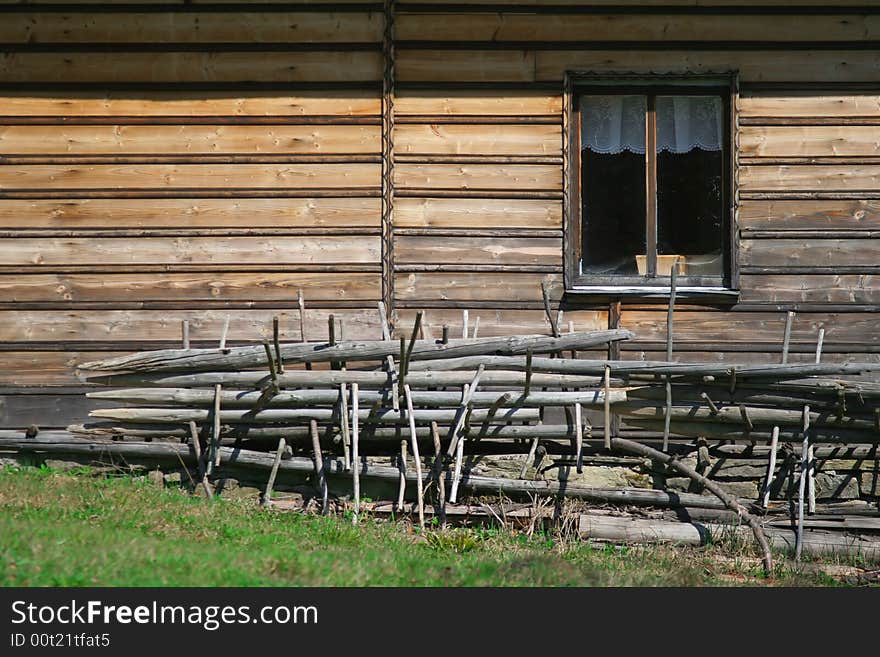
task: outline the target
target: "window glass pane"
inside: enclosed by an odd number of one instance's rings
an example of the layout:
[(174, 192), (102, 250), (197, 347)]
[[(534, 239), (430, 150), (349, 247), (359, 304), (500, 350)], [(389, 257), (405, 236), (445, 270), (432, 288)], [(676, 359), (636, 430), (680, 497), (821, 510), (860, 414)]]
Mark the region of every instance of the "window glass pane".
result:
[(645, 179), (645, 131), (646, 97), (634, 95), (585, 95), (580, 97), (581, 129), (581, 191), (582, 273), (596, 275), (638, 275), (637, 257), (645, 253), (646, 184)]
[[(658, 255), (681, 256), (681, 274), (691, 276), (721, 276), (723, 272), (723, 248), (724, 240), (723, 201), (724, 114), (720, 96), (658, 96), (656, 100), (657, 124), (657, 179)], [(668, 276), (673, 258), (658, 258), (658, 275)]]

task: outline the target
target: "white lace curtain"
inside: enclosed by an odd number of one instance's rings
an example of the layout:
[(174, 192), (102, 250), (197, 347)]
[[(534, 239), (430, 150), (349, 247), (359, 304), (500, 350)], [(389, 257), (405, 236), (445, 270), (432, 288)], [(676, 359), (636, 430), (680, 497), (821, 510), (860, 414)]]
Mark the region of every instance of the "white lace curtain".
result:
[[(582, 118), (582, 148), (588, 148), (598, 153), (613, 154), (626, 150), (641, 154), (645, 154), (645, 131), (646, 97), (637, 95), (585, 95), (580, 98), (580, 107)], [(657, 96), (656, 101), (658, 151), (685, 153), (696, 148), (708, 151), (721, 150), (724, 136), (723, 115), (721, 98), (712, 96)]]

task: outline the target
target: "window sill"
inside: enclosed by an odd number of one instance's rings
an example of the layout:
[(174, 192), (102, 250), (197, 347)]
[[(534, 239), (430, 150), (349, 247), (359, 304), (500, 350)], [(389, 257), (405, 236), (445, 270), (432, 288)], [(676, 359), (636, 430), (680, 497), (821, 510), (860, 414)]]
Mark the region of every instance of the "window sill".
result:
[[(670, 288), (666, 286), (590, 286), (576, 285), (565, 290), (565, 296), (594, 300), (604, 299), (659, 300), (667, 300), (670, 296)], [(740, 291), (722, 287), (711, 287), (681, 286), (676, 288), (676, 299), (703, 302), (728, 303), (733, 304), (738, 302)]]

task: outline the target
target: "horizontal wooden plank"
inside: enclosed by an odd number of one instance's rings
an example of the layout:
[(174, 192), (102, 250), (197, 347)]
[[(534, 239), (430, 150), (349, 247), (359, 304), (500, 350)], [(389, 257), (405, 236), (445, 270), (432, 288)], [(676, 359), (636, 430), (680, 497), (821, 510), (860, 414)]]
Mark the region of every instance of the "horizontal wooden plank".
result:
[(485, 264), (560, 265), (562, 257), (562, 246), (560, 238), (492, 238), (480, 239), (457, 237), (402, 237), (395, 237), (394, 244), (395, 264), (419, 263), (436, 264), (448, 263), (459, 264)]
[(764, 191), (795, 191), (800, 190), (815, 191), (880, 190), (880, 165), (856, 165), (748, 165), (739, 167), (739, 183), (743, 191), (759, 190)]
[(875, 16), (855, 14), (782, 16), (742, 15), (733, 20), (725, 15), (703, 15), (616, 13), (611, 8), (608, 13), (537, 15), (525, 13), (425, 13), (400, 15), (396, 21), (396, 38), (407, 41), (618, 41), (651, 42), (700, 40), (735, 41), (852, 41), (880, 39), (880, 23)]
[(486, 81), (531, 82), (535, 80), (536, 57), (534, 51), (513, 51), (473, 50), (465, 51), (408, 49), (397, 51), (396, 72), (400, 82), (414, 81), (435, 82), (482, 82)]
[(818, 237), (811, 239), (743, 239), (740, 244), (741, 262), (742, 266), (785, 267), (835, 267), (873, 265), (880, 263), (880, 239), (823, 239)]
[(156, 43), (313, 42), (381, 42), (383, 24), (382, 15), (377, 12), (350, 13), (281, 11), (277, 12), (240, 11), (232, 15), (226, 12), (108, 12), (96, 8), (88, 13), (28, 12), (6, 14), (0, 24), (0, 42), (41, 44), (78, 42), (83, 43)]
[(8, 126), (3, 126), (0, 117), (0, 154), (91, 155), (98, 154), (123, 155), (152, 155), (175, 154), (186, 155), (261, 154), (287, 153), (294, 154), (350, 154), (379, 153), (381, 149), (381, 126), (338, 125), (318, 126), (279, 125), (272, 126), (212, 125), (147, 126), (143, 125), (90, 126)]
[(867, 92), (859, 95), (842, 95), (838, 93), (829, 93), (820, 89), (783, 92), (764, 92), (742, 91), (738, 99), (738, 111), (742, 117), (812, 117), (839, 118), (865, 116), (880, 117), (880, 94)]
[(814, 157), (837, 156), (880, 156), (880, 131), (876, 126), (744, 126), (739, 131), (739, 155), (743, 157)]
[[(259, 341), (272, 338), (273, 331), (272, 318), (277, 315), (280, 320), (280, 336), (283, 341), (301, 341), (299, 310), (246, 310), (90, 310), (0, 311), (0, 342), (58, 342), (63, 348), (63, 343), (73, 341), (103, 342), (124, 341), (179, 341), (181, 337), (181, 324), (184, 319), (189, 321), (191, 341), (218, 341), (226, 319), (230, 322), (228, 337), (230, 341)], [(311, 341), (326, 340), (328, 335), (328, 318), (331, 313), (337, 322), (342, 321), (344, 339), (378, 339), (381, 335), (381, 328), (375, 307), (360, 309), (328, 309), (313, 308), (306, 297), (306, 338)]]
[(447, 124), (413, 125), (405, 124), (394, 127), (395, 154), (462, 154), (485, 155), (562, 155), (562, 133), (560, 125), (469, 125)]
[(380, 164), (251, 164), (214, 165), (144, 164), (140, 165), (104, 164), (82, 165), (30, 165), (0, 166), (0, 189), (108, 189), (195, 188), (225, 188), (234, 187), (257, 188), (342, 188), (378, 186), (380, 181)]
[(118, 265), (196, 263), (228, 264), (232, 263), (265, 264), (338, 263), (365, 263), (378, 261), (380, 257), (380, 241), (379, 237), (359, 236), (356, 240), (349, 237), (273, 237), (139, 238), (135, 240), (126, 238), (0, 238), (0, 265), (36, 265), (48, 267), (58, 265)]
[(280, 300), (289, 301), (296, 298), (300, 289), (311, 302), (344, 301), (378, 301), (381, 297), (381, 276), (377, 273), (278, 273), (252, 272), (193, 273), (110, 274), (0, 274), (0, 298), (7, 302), (57, 301), (62, 302), (128, 302), (150, 300), (175, 301), (263, 301)]
[(874, 275), (761, 275), (741, 274), (741, 303), (763, 302), (780, 303), (831, 303), (880, 304), (880, 276)]
[[(469, 310), (469, 328), (471, 332), (478, 316), (480, 319), (479, 336), (489, 337), (519, 334), (532, 334), (549, 335), (551, 331), (543, 310), (510, 310), (481, 308)], [(463, 319), (462, 310), (440, 309), (423, 310), (423, 323), (434, 337), (440, 338), (443, 325), (448, 325), (451, 337), (462, 336)], [(587, 330), (603, 330), (607, 328), (607, 315), (604, 311), (586, 310), (577, 310), (564, 313), (564, 330), (568, 331), (568, 321), (572, 322), (576, 331)], [(412, 328), (417, 309), (403, 309), (396, 311), (395, 327), (399, 332), (405, 334)]]
[(522, 164), (508, 165), (486, 164), (401, 164), (396, 165), (394, 172), (394, 181), (397, 188), (445, 189), (540, 190), (560, 190), (562, 186), (562, 167), (553, 165), (530, 165)]
[(381, 99), (378, 94), (367, 91), (345, 91), (337, 90), (303, 91), (295, 94), (241, 89), (233, 91), (206, 91), (192, 92), (147, 90), (103, 92), (75, 91), (61, 95), (56, 92), (4, 91), (0, 97), (0, 111), (7, 116), (61, 116), (68, 117), (91, 116), (127, 116), (150, 117), (177, 116), (360, 116), (379, 115), (381, 111)]
[(127, 352), (78, 352), (38, 351), (27, 350), (23, 351), (7, 351), (2, 354), (2, 366), (0, 366), (0, 385), (9, 386), (45, 386), (82, 384), (86, 378), (77, 372), (76, 367), (80, 364), (91, 360), (123, 355)]
[(205, 228), (242, 227), (259, 228), (344, 227), (378, 227), (381, 222), (381, 198), (275, 198), (201, 199), (168, 199), (92, 199), (40, 200), (0, 199), (0, 228), (60, 229), (129, 228)]
[(398, 91), (395, 100), (395, 114), (399, 116), (416, 115), (439, 115), (506, 116), (516, 117), (525, 116), (542, 116), (562, 113), (562, 96), (525, 90), (474, 90), (470, 91), (454, 90), (409, 89), (405, 86)]
[(431, 300), (486, 301), (509, 300), (542, 301), (542, 282), (551, 286), (557, 299), (561, 296), (561, 275), (520, 273), (437, 273), (403, 273), (395, 275), (395, 295), (397, 299), (409, 301)]
[(832, 201), (818, 200), (792, 200), (770, 201), (745, 200), (740, 203), (738, 217), (739, 224), (741, 228), (772, 229), (874, 229), (880, 227), (880, 201), (868, 200), (836, 200)]
[(342, 82), (375, 81), (381, 79), (382, 69), (381, 54), (376, 52), (346, 52), (329, 50), (301, 52), (7, 52), (0, 55), (0, 82), (13, 82), (132, 82)]
[(450, 199), (400, 198), (395, 200), (394, 217), (395, 226), (406, 228), (515, 228), (562, 229), (562, 206), (560, 201), (520, 199), (486, 199), (472, 198)]
[[(541, 51), (536, 53), (535, 81), (562, 80), (565, 70), (579, 70), (613, 72), (649, 71), (656, 72), (670, 71), (695, 73), (738, 70), (741, 82), (768, 82), (775, 81), (810, 82), (832, 81), (837, 82), (874, 81), (880, 64), (880, 51), (844, 51), (822, 50), (789, 52), (752, 50), (746, 51), (661, 51), (634, 50), (630, 51)], [(471, 75), (471, 68), (485, 79), (496, 79), (488, 76), (484, 63), (479, 61), (479, 53), (472, 52), (458, 62), (464, 67), (460, 75)], [(514, 61), (519, 61), (524, 53), (517, 51), (507, 55)], [(470, 56), (477, 59), (471, 67), (464, 66)], [(502, 70), (493, 74), (503, 81), (506, 71)], [(423, 66), (425, 76), (430, 72)], [(431, 51), (413, 51), (420, 54)]]

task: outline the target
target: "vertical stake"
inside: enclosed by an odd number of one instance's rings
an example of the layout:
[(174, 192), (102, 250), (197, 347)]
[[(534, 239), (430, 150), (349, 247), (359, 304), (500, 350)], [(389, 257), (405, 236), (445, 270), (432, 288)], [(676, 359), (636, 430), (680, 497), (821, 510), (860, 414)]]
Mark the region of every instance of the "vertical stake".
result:
[(352, 405), (352, 429), (351, 433), (352, 443), (352, 461), (354, 508), (353, 523), (357, 525), (360, 506), (360, 477), (359, 434), (359, 385), (354, 381), (351, 385)]

